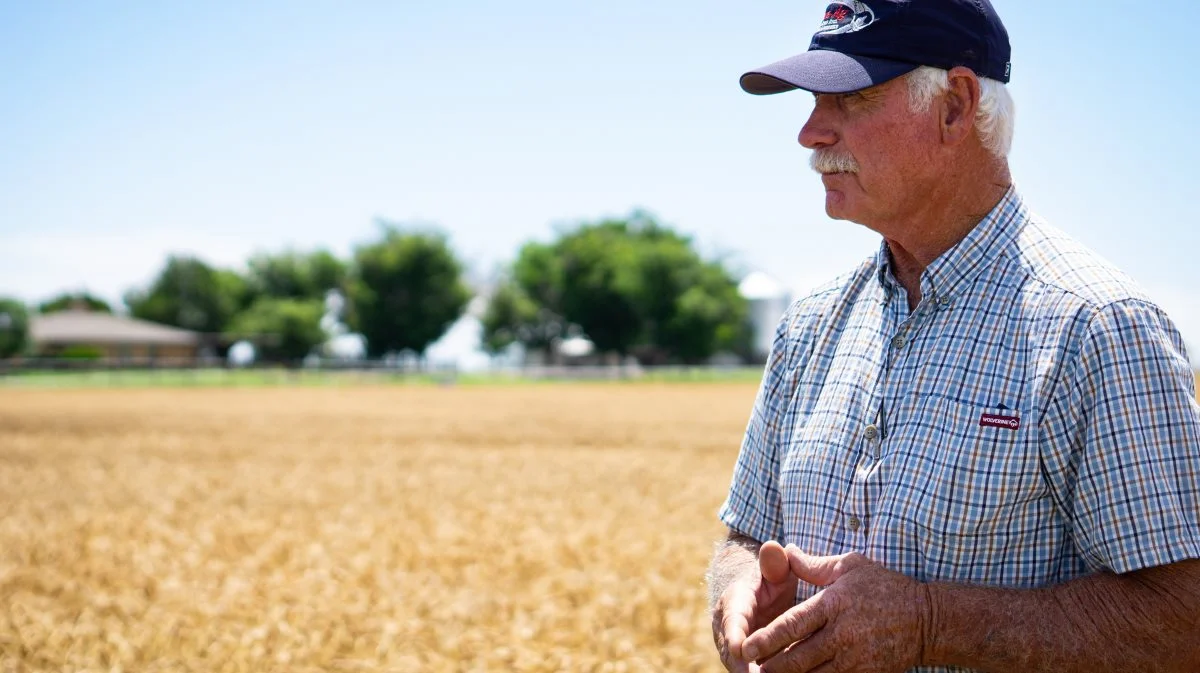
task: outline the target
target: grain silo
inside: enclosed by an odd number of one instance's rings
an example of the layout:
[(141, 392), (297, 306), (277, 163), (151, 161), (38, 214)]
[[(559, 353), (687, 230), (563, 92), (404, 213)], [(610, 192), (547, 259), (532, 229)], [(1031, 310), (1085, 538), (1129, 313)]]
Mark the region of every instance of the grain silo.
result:
[(756, 271), (747, 275), (738, 285), (739, 293), (749, 302), (749, 314), (753, 329), (752, 352), (756, 362), (764, 362), (770, 351), (776, 329), (791, 300), (790, 291), (778, 281), (762, 271)]

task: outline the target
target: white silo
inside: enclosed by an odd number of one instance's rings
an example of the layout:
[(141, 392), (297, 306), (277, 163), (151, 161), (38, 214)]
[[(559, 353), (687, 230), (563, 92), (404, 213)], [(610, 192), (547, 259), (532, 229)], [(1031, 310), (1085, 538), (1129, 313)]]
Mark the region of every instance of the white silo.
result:
[(765, 361), (770, 351), (778, 323), (789, 306), (791, 299), (790, 291), (774, 278), (761, 271), (756, 271), (747, 275), (738, 285), (739, 293), (749, 302), (749, 314), (753, 329), (752, 352), (756, 361)]

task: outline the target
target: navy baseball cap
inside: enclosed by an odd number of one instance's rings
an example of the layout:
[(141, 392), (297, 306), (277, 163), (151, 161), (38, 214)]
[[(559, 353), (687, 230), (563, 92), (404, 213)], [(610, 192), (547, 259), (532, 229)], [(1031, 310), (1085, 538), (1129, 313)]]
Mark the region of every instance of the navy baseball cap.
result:
[(829, 3), (807, 51), (746, 73), (740, 79), (741, 88), (752, 94), (772, 94), (797, 89), (820, 93), (845, 93), (880, 84), (925, 65), (948, 70), (957, 66), (968, 66), (979, 76), (1007, 83), (1009, 79), (1011, 50), (1007, 32), (989, 0), (848, 0)]

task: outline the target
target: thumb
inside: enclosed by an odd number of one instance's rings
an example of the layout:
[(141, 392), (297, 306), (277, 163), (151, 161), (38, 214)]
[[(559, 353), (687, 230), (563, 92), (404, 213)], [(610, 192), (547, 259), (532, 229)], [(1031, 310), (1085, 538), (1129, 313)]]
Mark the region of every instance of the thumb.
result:
[(761, 545), (759, 552), (759, 559), (760, 572), (764, 580), (772, 584), (781, 584), (789, 578), (789, 561), (788, 556), (783, 547), (777, 541), (769, 540)]
[(788, 545), (785, 551), (787, 555), (791, 571), (800, 579), (815, 586), (826, 586), (831, 584), (847, 572), (867, 562), (866, 558), (855, 552), (830, 556), (817, 556), (808, 554), (793, 545)]

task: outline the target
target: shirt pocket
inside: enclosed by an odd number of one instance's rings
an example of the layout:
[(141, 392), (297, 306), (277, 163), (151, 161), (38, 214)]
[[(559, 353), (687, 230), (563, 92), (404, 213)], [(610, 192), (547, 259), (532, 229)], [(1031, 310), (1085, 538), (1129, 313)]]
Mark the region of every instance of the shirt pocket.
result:
[[(906, 437), (898, 437), (896, 468), (887, 486), (893, 509), (915, 526), (917, 534), (925, 537), (925, 552), (954, 553), (954, 547), (1004, 545), (1028, 534), (1046, 515), (1049, 494), (1040, 471), (1036, 424), (1031, 413), (931, 396), (919, 404), (914, 415), (916, 421), (905, 425)], [(939, 549), (938, 545), (950, 545), (950, 549)]]

